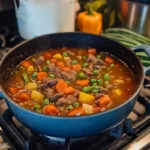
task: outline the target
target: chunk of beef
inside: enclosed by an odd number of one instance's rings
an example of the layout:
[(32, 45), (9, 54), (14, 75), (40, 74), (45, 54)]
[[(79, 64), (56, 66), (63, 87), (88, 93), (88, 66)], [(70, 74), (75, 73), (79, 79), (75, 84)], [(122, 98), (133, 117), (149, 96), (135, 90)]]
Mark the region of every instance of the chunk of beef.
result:
[(37, 71), (41, 72), (42, 71), (42, 67), (38, 65), (36, 65)]
[(101, 69), (101, 66), (97, 65), (93, 65), (93, 69)]
[(77, 99), (77, 98), (72, 95), (68, 95), (67, 97), (63, 97), (59, 99), (58, 100), (56, 103), (57, 106), (68, 105), (73, 103), (78, 100)]
[(106, 65), (106, 64), (103, 60), (96, 58), (95, 62), (94, 63), (94, 64), (99, 65)]
[(45, 61), (44, 57), (42, 56), (41, 56), (36, 59), (34, 61), (36, 65), (40, 65), (44, 63)]
[(65, 60), (67, 66), (71, 66), (71, 61), (72, 63), (71, 59), (66, 59), (68, 60)]
[(50, 88), (46, 88), (48, 89), (44, 89), (46, 90), (43, 92), (45, 96), (49, 99), (51, 99), (52, 95), (54, 94), (54, 90)]
[(58, 79), (57, 78), (53, 79), (49, 77), (45, 77), (45, 79), (44, 77), (42, 82), (45, 84), (47, 84), (47, 86), (52, 87), (58, 83)]
[(93, 74), (90, 69), (86, 68), (83, 68), (83, 72), (88, 76), (92, 76)]
[(79, 92), (80, 94), (79, 90), (75, 90), (74, 94), (72, 95), (75, 97), (79, 97)]
[(96, 100), (102, 97), (103, 95), (104, 97), (104, 93), (97, 93), (96, 92), (95, 97)]
[(67, 52), (69, 56), (74, 56), (76, 55), (72, 52), (68, 50)]
[(54, 102), (58, 100), (58, 99), (64, 95), (64, 93), (62, 92), (58, 93), (57, 93), (50, 97), (50, 101)]
[(47, 89), (47, 84), (46, 83), (44, 84), (38, 84), (37, 89), (41, 91), (43, 91), (46, 87)]
[(100, 87), (100, 93), (108, 94), (108, 89), (101, 86)]
[(114, 86), (115, 85), (109, 83), (105, 85), (108, 90), (113, 88)]
[(70, 81), (75, 80), (76, 76), (75, 76), (74, 72), (70, 71), (72, 72), (61, 72), (60, 74), (63, 79)]
[(89, 62), (95, 62), (96, 57), (94, 55), (90, 54), (89, 53), (87, 60)]

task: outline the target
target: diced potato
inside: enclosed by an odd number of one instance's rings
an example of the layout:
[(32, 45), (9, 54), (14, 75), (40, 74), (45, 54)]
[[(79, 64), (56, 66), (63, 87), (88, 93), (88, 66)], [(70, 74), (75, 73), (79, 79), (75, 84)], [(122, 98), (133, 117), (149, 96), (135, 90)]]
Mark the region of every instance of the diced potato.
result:
[(64, 59), (65, 61), (70, 59), (70, 57), (64, 57)]
[(123, 93), (121, 89), (117, 88), (118, 89), (114, 89), (115, 94), (119, 96), (123, 95), (121, 94)]
[(56, 53), (58, 54), (53, 55), (53, 58), (58, 59), (62, 59), (63, 57), (60, 53)]
[(31, 98), (36, 101), (42, 101), (44, 98), (44, 96), (39, 92), (35, 90), (33, 90), (31, 94)]
[(83, 93), (85, 92), (80, 92), (79, 99), (80, 102), (83, 103), (88, 103), (94, 100), (94, 96), (93, 96), (89, 94)]
[(94, 110), (93, 111), (93, 106), (92, 106), (88, 104), (83, 104), (82, 107), (87, 114), (92, 114)]
[(32, 66), (28, 66), (27, 70), (29, 74), (30, 73), (34, 71), (34, 67)]
[(28, 83), (26, 87), (26, 89), (33, 90), (37, 88), (37, 84), (35, 83)]

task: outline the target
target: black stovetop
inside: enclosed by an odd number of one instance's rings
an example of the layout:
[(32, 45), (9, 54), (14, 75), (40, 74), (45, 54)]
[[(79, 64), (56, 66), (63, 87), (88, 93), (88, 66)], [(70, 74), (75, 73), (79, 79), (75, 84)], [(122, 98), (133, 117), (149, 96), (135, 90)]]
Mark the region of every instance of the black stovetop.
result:
[[(14, 117), (12, 112), (8, 108), (6, 104), (4, 99), (0, 99), (0, 149), (5, 148), (5, 149), (22, 150), (20, 149), (29, 150), (70, 150), (108, 150), (133, 149), (132, 144), (142, 150), (147, 150), (150, 146), (150, 105), (150, 77), (146, 76), (144, 84), (139, 97), (133, 110), (126, 120), (116, 127), (112, 129), (94, 137), (88, 137), (80, 139), (63, 139), (51, 137), (44, 136), (40, 134), (32, 132), (18, 121)], [(0, 27), (0, 59), (14, 46), (19, 43), (23, 41), (23, 40), (19, 35), (15, 24), (10, 24), (12, 25)], [(138, 145), (140, 142), (140, 146)], [(148, 136), (148, 141), (147, 139)]]

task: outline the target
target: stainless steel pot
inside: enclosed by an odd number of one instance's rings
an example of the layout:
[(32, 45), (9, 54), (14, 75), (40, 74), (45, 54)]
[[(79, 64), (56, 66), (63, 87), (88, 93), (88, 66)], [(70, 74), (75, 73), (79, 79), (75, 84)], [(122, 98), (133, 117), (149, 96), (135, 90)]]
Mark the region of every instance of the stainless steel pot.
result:
[(133, 1), (125, 0), (118, 0), (118, 10), (121, 22), (123, 23), (123, 26), (128, 28), (134, 31), (144, 35), (148, 37), (150, 37), (150, 5), (149, 3), (139, 3), (143, 1), (139, 1), (135, 2), (132, 0)]
[(14, 7), (13, 0), (0, 0), (0, 11), (4, 11), (10, 9)]

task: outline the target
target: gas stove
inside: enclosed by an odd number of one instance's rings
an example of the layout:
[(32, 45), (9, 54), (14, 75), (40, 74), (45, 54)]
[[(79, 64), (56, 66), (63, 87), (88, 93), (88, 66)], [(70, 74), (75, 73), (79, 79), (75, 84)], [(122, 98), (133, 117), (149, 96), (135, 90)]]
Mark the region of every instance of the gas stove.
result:
[[(114, 128), (105, 132), (100, 134), (93, 137), (87, 137), (72, 139), (66, 138), (68, 139), (47, 136), (36, 133), (27, 128), (16, 119), (11, 111), (7, 106), (4, 99), (0, 99), (0, 149), (11, 150), (22, 150), (20, 149), (27, 150), (121, 150), (119, 149), (126, 150), (150, 150), (150, 76), (146, 76), (144, 84), (139, 97), (132, 111), (128, 117), (120, 124)], [(0, 28), (0, 59), (14, 46), (24, 40), (19, 36), (15, 23), (10, 26), (5, 26)]]

